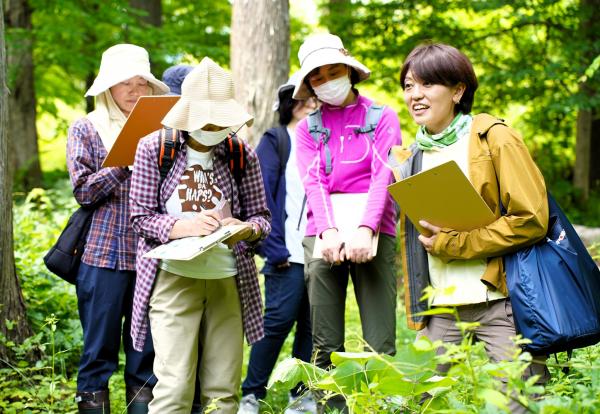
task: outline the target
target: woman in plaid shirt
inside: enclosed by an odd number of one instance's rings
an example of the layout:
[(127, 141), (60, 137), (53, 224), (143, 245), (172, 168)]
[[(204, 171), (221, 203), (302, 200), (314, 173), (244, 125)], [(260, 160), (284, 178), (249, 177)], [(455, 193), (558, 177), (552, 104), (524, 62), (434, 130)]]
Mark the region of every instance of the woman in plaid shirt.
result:
[(69, 130), (67, 146), (67, 164), (76, 200), (81, 205), (95, 208), (91, 225), (76, 282), (76, 289), (84, 342), (78, 374), (76, 399), (80, 413), (103, 413), (109, 411), (108, 380), (117, 367), (122, 331), (124, 350), (126, 355), (125, 378), (129, 413), (146, 413), (155, 379), (152, 374), (153, 352), (151, 340), (137, 352), (133, 349), (132, 340), (127, 333), (130, 329), (133, 289), (135, 278), (135, 253), (137, 238), (130, 225), (128, 204), (131, 173), (127, 167), (102, 168), (101, 165), (138, 98), (143, 95), (164, 94), (170, 89), (151, 74), (148, 54), (144, 48), (128, 44), (119, 44), (108, 49), (103, 53), (99, 74), (85, 96), (96, 96), (96, 109), (74, 123)]
[[(244, 331), (250, 344), (263, 337), (262, 304), (253, 252), (256, 243), (270, 232), (270, 213), (267, 207), (258, 158), (252, 149), (244, 143), (246, 154), (244, 172), (238, 184), (228, 165), (226, 137), (244, 125), (251, 125), (253, 119), (233, 98), (233, 82), (230, 74), (207, 57), (185, 77), (180, 99), (161, 122), (175, 131), (178, 147), (172, 167), (162, 182), (159, 167), (161, 130), (140, 140), (135, 158), (130, 197), (131, 219), (134, 229), (140, 236), (136, 266), (138, 276), (135, 289), (132, 325), (132, 335), (136, 349), (142, 349), (150, 324), (156, 356), (154, 371), (158, 380), (153, 392), (154, 397), (149, 407), (150, 413), (189, 413), (192, 406), (196, 371), (201, 384), (201, 401), (205, 410), (210, 403), (221, 413), (236, 414), (241, 376)], [(143, 257), (150, 250), (173, 239), (211, 234), (222, 225), (241, 224), (244, 228), (226, 241), (229, 246), (220, 243), (192, 260), (160, 260)], [(198, 341), (202, 344), (202, 355), (198, 355)]]

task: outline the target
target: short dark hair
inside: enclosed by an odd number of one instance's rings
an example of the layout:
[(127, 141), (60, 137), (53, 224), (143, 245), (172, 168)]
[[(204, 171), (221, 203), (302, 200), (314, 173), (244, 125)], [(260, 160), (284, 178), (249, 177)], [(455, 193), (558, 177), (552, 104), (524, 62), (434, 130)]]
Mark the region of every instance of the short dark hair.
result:
[(282, 88), (278, 94), (279, 104), (278, 109), (279, 117), (279, 121), (280, 125), (287, 125), (291, 122), (293, 115), (293, 111), (298, 102), (292, 98), (294, 87), (290, 85)]
[[(351, 66), (347, 65), (350, 69), (350, 81), (353, 89), (356, 94), (357, 92), (355, 85), (360, 82), (360, 76), (356, 69)], [(319, 67), (317, 67), (310, 72), (304, 77), (303, 82), (311, 95), (316, 97), (316, 94), (309, 81), (310, 76), (317, 71)]]
[(418, 46), (411, 51), (407, 57), (402, 67), (400, 77), (401, 86), (404, 90), (406, 76), (409, 70), (412, 72), (414, 77), (421, 81), (433, 84), (440, 84), (446, 86), (455, 86), (462, 82), (465, 86), (465, 90), (460, 101), (455, 108), (456, 112), (470, 113), (473, 104), (475, 92), (478, 86), (478, 82), (471, 62), (464, 54), (454, 47), (445, 44), (437, 43), (426, 43)]

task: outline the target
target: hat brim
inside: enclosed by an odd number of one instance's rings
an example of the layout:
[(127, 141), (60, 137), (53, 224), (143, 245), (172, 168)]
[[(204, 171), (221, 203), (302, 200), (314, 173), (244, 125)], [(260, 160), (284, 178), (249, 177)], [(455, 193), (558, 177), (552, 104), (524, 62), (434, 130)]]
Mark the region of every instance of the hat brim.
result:
[(329, 49), (324, 49), (315, 52), (307, 57), (303, 63), (299, 71), (299, 80), (294, 90), (293, 97), (294, 99), (301, 100), (307, 99), (313, 95), (311, 93), (304, 82), (306, 76), (313, 70), (318, 67), (330, 64), (345, 64), (355, 69), (359, 77), (359, 82), (367, 79), (370, 75), (370, 70), (364, 65), (359, 62), (354, 58), (350, 56), (346, 56), (337, 51)]
[(165, 83), (155, 78), (152, 74), (144, 73), (130, 73), (116, 76), (114, 75), (105, 75), (99, 74), (94, 81), (92, 85), (85, 94), (85, 96), (96, 96), (116, 85), (121, 82), (125, 81), (134, 77), (139, 76), (145, 79), (149, 83), (153, 90), (153, 95), (160, 95), (167, 94), (170, 89)]
[(235, 127), (243, 125), (251, 126), (254, 118), (239, 104), (235, 100), (231, 99), (223, 101), (199, 100), (193, 100), (182, 96), (161, 121), (164, 126), (176, 129), (190, 132), (200, 129), (209, 124), (215, 125), (221, 127)]

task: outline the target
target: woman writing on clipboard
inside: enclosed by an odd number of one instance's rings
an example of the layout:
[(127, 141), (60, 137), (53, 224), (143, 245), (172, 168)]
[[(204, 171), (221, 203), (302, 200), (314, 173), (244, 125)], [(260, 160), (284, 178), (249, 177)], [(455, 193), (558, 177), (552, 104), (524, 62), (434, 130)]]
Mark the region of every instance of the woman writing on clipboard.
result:
[[(253, 150), (243, 142), (247, 156), (243, 174), (238, 181), (230, 168), (227, 137), (244, 125), (252, 125), (253, 118), (233, 98), (234, 85), (230, 74), (206, 56), (185, 78), (181, 87), (181, 97), (162, 120), (162, 124), (176, 132), (178, 148), (171, 168), (162, 181), (159, 167), (160, 131), (143, 138), (138, 145), (135, 159), (130, 200), (132, 226), (140, 236), (136, 266), (138, 274), (133, 303), (132, 332), (135, 348), (143, 343), (147, 330), (151, 327), (156, 357), (154, 371), (157, 381), (148, 413), (189, 413), (192, 407), (196, 374), (201, 385), (200, 396), (204, 411), (211, 404), (219, 413), (236, 414), (238, 406), (243, 352), (243, 333), (251, 344), (263, 338), (262, 304), (253, 249), (270, 231), (270, 213), (267, 207), (258, 159)], [(190, 236), (205, 236), (213, 233), (223, 225), (240, 224), (244, 229), (226, 240), (232, 248), (219, 244), (191, 260), (160, 260), (144, 257), (147, 252), (172, 240)], [(232, 217), (227, 217), (228, 205)], [(203, 350), (199, 356), (199, 342)]]
[[(363, 335), (369, 349), (388, 354), (395, 353), (396, 278), (394, 264), (396, 216), (393, 203), (386, 188), (392, 179), (392, 172), (385, 160), (391, 147), (400, 143), (401, 133), (397, 116), (390, 108), (377, 106), (369, 99), (359, 94), (354, 85), (370, 76), (370, 71), (347, 52), (338, 36), (321, 34), (307, 38), (298, 53), (300, 63), (299, 80), (294, 92), (294, 99), (305, 99), (315, 95), (322, 103), (321, 109), (299, 123), (297, 130), (297, 160), (307, 197), (308, 218), (306, 236), (304, 240), (305, 262), (313, 338), (313, 353), (320, 368), (328, 368), (331, 363), (331, 352), (344, 350), (344, 314), (348, 275), (352, 279), (360, 312)], [(344, 223), (333, 212), (338, 195), (349, 196), (352, 204), (343, 207), (352, 216), (358, 216), (357, 226), (351, 230), (352, 236), (346, 241), (341, 238), (339, 232)], [(322, 240), (321, 258), (312, 257), (316, 238)], [(326, 405), (344, 409), (344, 401), (331, 399)], [(372, 252), (373, 238), (379, 230), (378, 251)], [(373, 128), (364, 127), (371, 123)]]

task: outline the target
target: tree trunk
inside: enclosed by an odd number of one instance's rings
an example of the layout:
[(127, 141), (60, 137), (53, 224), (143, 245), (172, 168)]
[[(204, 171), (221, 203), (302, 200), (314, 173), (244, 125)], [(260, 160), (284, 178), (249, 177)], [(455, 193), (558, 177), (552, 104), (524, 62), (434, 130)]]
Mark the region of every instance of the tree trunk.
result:
[(236, 100), (246, 107), (250, 114), (254, 115), (254, 124), (248, 133), (248, 141), (254, 145), (265, 131), (276, 124), (276, 117), (272, 107), (278, 86), (286, 81), (289, 73), (289, 41), (290, 37), (289, 4), (288, 0), (234, 0), (232, 14), (231, 45), (231, 68), (235, 85), (235, 94)]
[(10, 159), (10, 167), (14, 175), (14, 183), (17, 187), (27, 190), (40, 185), (42, 177), (39, 158), (36, 124), (36, 102), (34, 84), (34, 71), (32, 49), (32, 41), (31, 8), (26, 0), (9, 0), (4, 3), (8, 6), (4, 13), (4, 18), (10, 32), (10, 40), (7, 51), (8, 85), (10, 92), (8, 103), (11, 109), (8, 120), (8, 135)]
[[(591, 189), (600, 187), (600, 165), (598, 161), (600, 153), (600, 109), (597, 105), (590, 108), (586, 107), (579, 109), (577, 120), (576, 147), (575, 151), (576, 159), (574, 170), (574, 186), (582, 191), (582, 201), (587, 201)], [(600, 52), (600, 44), (598, 40), (598, 34), (600, 30), (600, 11), (598, 5), (598, 0), (583, 0), (581, 4), (580, 17), (581, 15), (580, 30), (582, 38), (587, 40), (589, 46), (583, 55), (584, 63), (590, 64)], [(588, 102), (599, 92), (593, 85), (591, 80), (580, 83), (580, 92)]]
[(162, 10), (162, 5), (160, 0), (130, 0), (129, 3), (133, 8), (142, 10), (146, 12), (147, 14), (141, 17), (141, 21), (153, 26), (159, 27), (161, 26)]
[[(26, 316), (24, 302), (16, 272), (13, 249), (12, 202), (12, 183), (11, 168), (9, 168), (9, 161), (11, 157), (8, 151), (8, 143), (10, 136), (7, 130), (8, 118), (8, 89), (6, 84), (7, 64), (5, 49), (5, 32), (4, 19), (0, 23), (0, 154), (0, 223), (3, 223), (0, 227), (0, 332), (10, 340), (20, 344), (27, 337), (32, 335)], [(0, 345), (0, 358), (6, 359), (11, 357), (10, 352)], [(11, 330), (5, 321), (14, 321)], [(0, 12), (3, 12), (3, 2), (0, 2)]]

